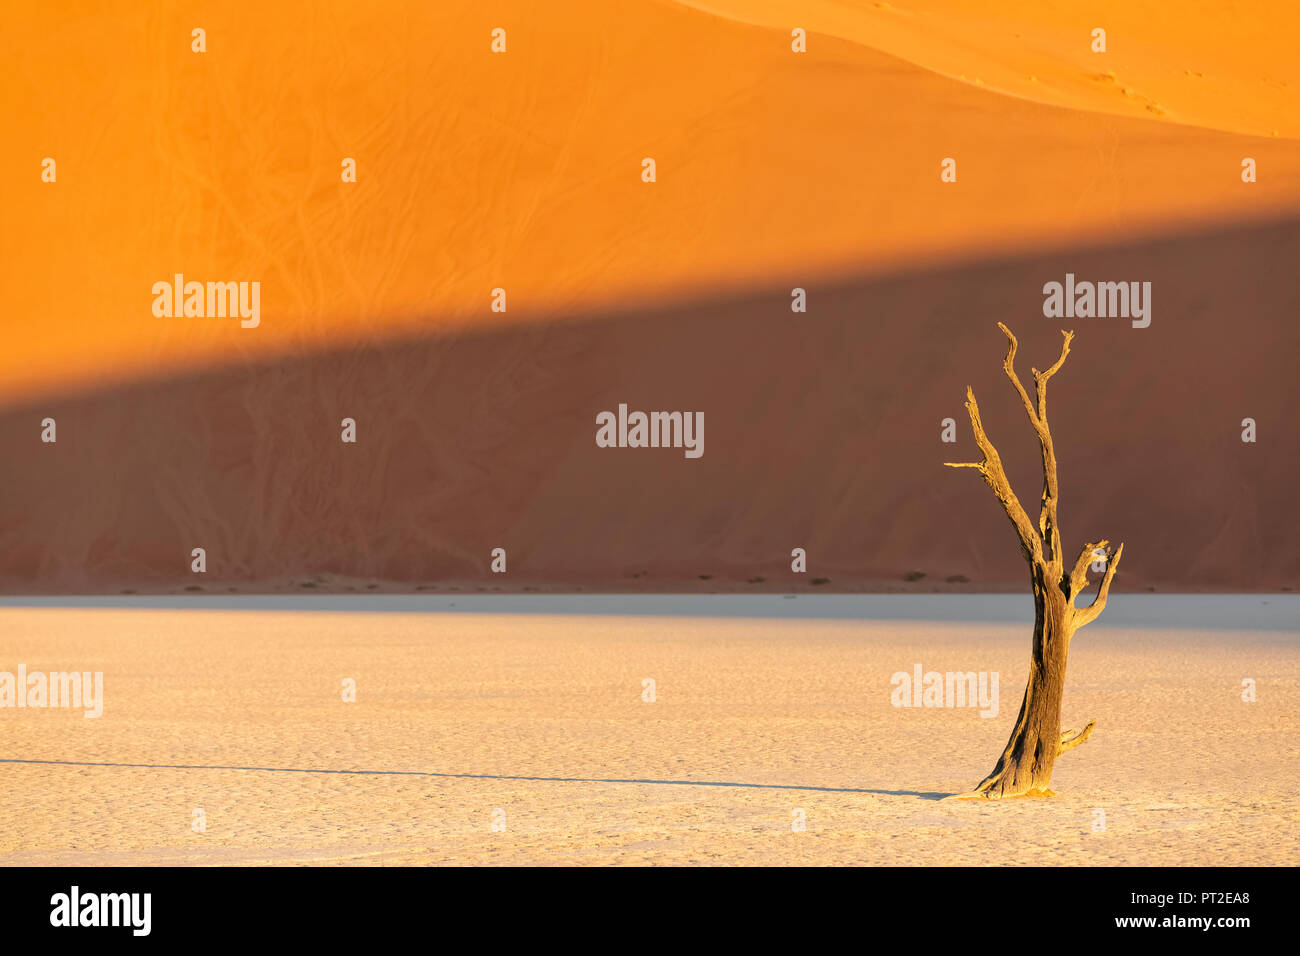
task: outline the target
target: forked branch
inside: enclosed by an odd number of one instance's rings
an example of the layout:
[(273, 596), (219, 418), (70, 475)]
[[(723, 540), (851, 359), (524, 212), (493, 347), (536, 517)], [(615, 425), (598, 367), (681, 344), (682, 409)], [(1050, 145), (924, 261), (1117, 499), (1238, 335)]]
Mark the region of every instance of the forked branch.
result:
[(1036, 405), (1015, 371), (1014, 362), (1018, 347), (1018, 340), (1005, 324), (999, 322), (998, 326), (1008, 340), (1008, 348), (1003, 364), (1004, 372), (1019, 396), (1040, 443), (1044, 476), (1044, 486), (1038, 524), (1036, 529), (1012, 489), (996, 449), (984, 431), (973, 389), (968, 387), (966, 404), (977, 444), (984, 457), (983, 462), (946, 462), (947, 467), (977, 469), (999, 500), (1018, 534), (1025, 557), (1035, 565), (1052, 564), (1053, 578), (1059, 575), (1061, 561), (1057, 507), (1058, 492), (1057, 469), (1052, 439), (1046, 417), (1046, 392), (1048, 380), (1063, 366), (1074, 332), (1063, 331), (1064, 340), (1059, 358), (1045, 373), (1032, 368), (1037, 400)]
[(1045, 424), (1047, 419), (1046, 388), (1048, 380), (1057, 373), (1064, 363), (1069, 353), (1071, 341), (1074, 335), (1073, 331), (1062, 330), (1063, 340), (1061, 353), (1056, 362), (1047, 370), (1041, 373), (1035, 369), (1031, 369), (1035, 380), (1038, 405), (1038, 416)]
[(1074, 620), (1076, 630), (1090, 623), (1098, 617), (1106, 607), (1110, 586), (1123, 553), (1123, 544), (1121, 543), (1112, 555), (1108, 555), (1107, 566), (1097, 596), (1089, 606), (1076, 612)]
[(1048, 423), (1046, 399), (1048, 382), (1062, 367), (1068, 355), (1074, 332), (1062, 330), (1063, 340), (1061, 352), (1055, 363), (1043, 373), (1031, 367), (1035, 385), (1037, 405), (1030, 397), (1014, 368), (1014, 361), (1018, 347), (1018, 340), (1006, 325), (999, 321), (998, 326), (1008, 340), (1008, 350), (1003, 363), (1003, 370), (1019, 396), (1040, 443), (1044, 481), (1038, 526), (1039, 533), (1046, 559), (1059, 569), (1062, 560), (1058, 511), (1059, 488), (1053, 442)]
[(1104, 539), (1098, 542), (1092, 542), (1084, 544), (1071, 572), (1069, 582), (1069, 593), (1072, 598), (1083, 592), (1088, 587), (1087, 572), (1090, 565), (1100, 559), (1109, 559), (1108, 540)]

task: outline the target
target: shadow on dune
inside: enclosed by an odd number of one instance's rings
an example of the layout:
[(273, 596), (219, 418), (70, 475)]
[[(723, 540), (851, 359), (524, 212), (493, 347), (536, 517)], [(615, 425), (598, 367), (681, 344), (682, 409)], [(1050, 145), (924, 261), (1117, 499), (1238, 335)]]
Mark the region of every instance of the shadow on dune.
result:
[[(881, 277), (763, 285), (751, 294), (446, 334), (221, 369), (0, 411), (0, 593), (247, 592), (522, 590), (563, 591), (1020, 590), (1025, 567), (1001, 510), (975, 475), (941, 467), (976, 455), (962, 403), (970, 383), (1021, 498), (1031, 505), (1041, 488), (1034, 439), (1000, 368), (1004, 342), (993, 323), (1005, 320), (1021, 337), (1020, 372), (1052, 362), (1063, 325), (1078, 333), (1070, 359), (1052, 384), (1050, 413), (1060, 460), (1062, 520), (1070, 548), (1103, 537), (1127, 542), (1118, 590), (1283, 590), (1300, 578), (1294, 487), (1300, 299), (1300, 224), (1290, 220)], [(619, 406), (705, 412), (704, 455), (689, 461), (680, 449), (601, 449), (595, 445), (595, 415)], [(1041, 287), (1070, 271), (1080, 279), (1152, 282), (1151, 327), (1136, 330), (1123, 318), (1045, 319)], [(808, 313), (790, 312), (791, 284), (807, 288)], [(508, 573), (489, 573), (490, 553), (499, 546), (508, 552)], [(798, 546), (808, 551), (808, 574), (791, 574), (790, 554)], [(40, 443), (43, 417), (58, 421), (58, 443)], [(190, 573), (194, 547), (207, 549), (207, 574)], [(357, 444), (339, 441), (344, 417), (357, 420)], [(939, 440), (944, 418), (957, 421), (957, 444)], [(1240, 441), (1246, 417), (1257, 421), (1258, 442)]]
[(662, 785), (853, 793), (916, 797), (929, 800), (940, 800), (949, 794), (915, 791), (748, 783), (693, 780), (665, 780), (642, 778), (608, 778), (478, 774), (401, 770), (352, 770), (216, 765), (196, 765), (0, 758), (2, 764), (52, 765), (88, 767), (181, 770), (205, 770), (375, 776), (405, 776), (535, 782)]

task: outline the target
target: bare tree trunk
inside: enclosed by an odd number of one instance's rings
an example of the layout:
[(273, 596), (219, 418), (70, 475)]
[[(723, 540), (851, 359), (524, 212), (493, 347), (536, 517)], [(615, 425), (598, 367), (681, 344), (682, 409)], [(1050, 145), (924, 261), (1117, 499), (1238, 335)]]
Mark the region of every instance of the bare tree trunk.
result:
[[(1070, 570), (1066, 571), (1061, 547), (1057, 510), (1058, 485), (1054, 447), (1047, 421), (1046, 383), (1063, 366), (1074, 333), (1063, 332), (1064, 342), (1059, 360), (1044, 373), (1033, 368), (1037, 401), (1036, 406), (1013, 369), (1017, 342), (1007, 326), (998, 324), (1010, 343), (1003, 369), (1018, 393), (1040, 441), (1044, 474), (1044, 488), (1038, 526), (1034, 527), (1010, 485), (997, 452), (984, 431), (973, 392), (969, 387), (967, 406), (977, 443), (985, 458), (981, 462), (946, 464), (978, 469), (1004, 509), (1018, 535), (1023, 553), (1029, 565), (1035, 605), (1035, 621), (1030, 668), (1024, 699), (1008, 742), (993, 771), (971, 792), (958, 797), (995, 799), (1016, 796), (1049, 796), (1052, 771), (1057, 757), (1087, 740), (1096, 722), (1091, 720), (1082, 730), (1061, 733), (1061, 714), (1069, 646), (1075, 631), (1096, 619), (1106, 605), (1110, 586), (1124, 546), (1110, 552), (1107, 541), (1085, 544)], [(1075, 597), (1089, 586), (1086, 570), (1093, 561), (1105, 561), (1105, 574), (1095, 600), (1085, 608), (1075, 608)]]
[(1037, 574), (1034, 581), (1035, 621), (1031, 662), (1025, 695), (1010, 738), (992, 773), (975, 788), (975, 794), (991, 797), (1039, 793), (1048, 794), (1053, 766), (1060, 751), (1061, 732), (1060, 726), (1068, 648), (1072, 630), (1071, 613), (1066, 598), (1058, 592), (1053, 596), (1050, 586)]

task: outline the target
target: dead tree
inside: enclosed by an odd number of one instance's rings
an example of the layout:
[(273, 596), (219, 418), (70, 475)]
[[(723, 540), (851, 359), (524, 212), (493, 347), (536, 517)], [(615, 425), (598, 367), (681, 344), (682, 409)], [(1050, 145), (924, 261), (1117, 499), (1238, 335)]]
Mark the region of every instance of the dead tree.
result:
[[(1057, 463), (1047, 417), (1046, 391), (1049, 380), (1059, 371), (1068, 356), (1073, 331), (1062, 331), (1064, 339), (1059, 359), (1044, 372), (1032, 369), (1037, 399), (1031, 399), (1013, 367), (1018, 341), (1004, 323), (997, 324), (1010, 343), (1002, 367), (1020, 399), (1040, 443), (1044, 481), (1039, 518), (1036, 529), (1009, 483), (1000, 456), (984, 430), (973, 390), (968, 387), (966, 405), (977, 445), (983, 456), (982, 462), (945, 463), (948, 467), (977, 469), (996, 496), (1015, 529), (1030, 571), (1035, 613), (1031, 663), (1025, 695), (1011, 736), (993, 771), (970, 793), (957, 795), (964, 798), (1052, 795), (1049, 784), (1057, 756), (1085, 742), (1095, 726), (1092, 719), (1080, 730), (1061, 732), (1061, 712), (1068, 652), (1073, 633), (1098, 617), (1106, 606), (1109, 590), (1123, 551), (1123, 544), (1112, 551), (1107, 540), (1085, 544), (1071, 566), (1065, 564), (1058, 514)], [(1074, 599), (1088, 587), (1087, 573), (1090, 563), (1105, 560), (1105, 571), (1097, 595), (1087, 607), (1076, 608)]]

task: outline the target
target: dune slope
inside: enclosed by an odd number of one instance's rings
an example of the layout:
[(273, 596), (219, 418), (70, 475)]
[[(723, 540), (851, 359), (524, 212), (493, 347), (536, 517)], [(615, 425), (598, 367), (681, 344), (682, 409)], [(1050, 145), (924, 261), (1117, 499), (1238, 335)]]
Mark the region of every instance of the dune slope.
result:
[[(806, 279), (1008, 251), (1165, 232), (1178, 225), (1267, 216), (1300, 205), (1300, 152), (1293, 141), (1246, 137), (1101, 112), (1091, 96), (1045, 106), (938, 75), (897, 57), (947, 46), (933, 16), (920, 39), (879, 48), (822, 36), (802, 56), (790, 52), (788, 30), (739, 23), (673, 3), (564, 1), (550, 4), (238, 3), (192, 11), (164, 3), (114, 4), (76, 14), (30, 4), (6, 16), (12, 54), (0, 84), (0, 123), (10, 148), (0, 159), (6, 190), (0, 246), (6, 281), (0, 284), (0, 402), (158, 376), (187, 369), (385, 339), (445, 327), (560, 318), (726, 289), (743, 291), (774, 275)], [(262, 324), (153, 316), (151, 286), (180, 272), (192, 279), (261, 281)], [(1242, 156), (1258, 160), (1259, 183), (1240, 182)], [(1207, 31), (1220, 17), (1209, 9), (1183, 18)], [(944, 157), (958, 160), (958, 182), (939, 182)], [(507, 29), (507, 53), (492, 54), (490, 30)], [(357, 160), (357, 183), (339, 181), (344, 157)], [(207, 29), (207, 52), (191, 52), (191, 29)], [(57, 182), (41, 182), (42, 158), (57, 160)], [(508, 292), (508, 312), (490, 311), (495, 287)], [(1285, 102), (1264, 98), (1256, 108), (1286, 117)], [(646, 157), (657, 161), (657, 182), (640, 179)], [(984, 47), (972, 44), (970, 71), (976, 70)]]
[[(994, 323), (1005, 320), (1021, 337), (1020, 373), (1050, 364), (1060, 350), (1059, 324), (1042, 318), (1042, 284), (1066, 277), (1151, 281), (1151, 325), (1137, 330), (1125, 319), (1076, 319), (1074, 349), (1049, 393), (1062, 485), (1061, 518), (1070, 549), (1100, 537), (1127, 543), (1118, 589), (1276, 590), (1297, 585), (1300, 569), (1293, 495), (1297, 437), (1287, 426), (1300, 399), (1292, 366), (1300, 348), (1299, 295), (1289, 266), (1300, 257), (1300, 224), (1283, 223), (837, 283), (808, 284), (808, 313), (791, 313), (788, 286), (570, 322), (526, 323), (474, 333), (454, 332), (249, 366), (15, 408), (0, 415), (0, 445), (11, 450), (0, 476), (0, 587), (7, 591), (270, 590), (309, 588), (700, 589), (1025, 588), (1025, 568), (1002, 510), (975, 473), (941, 466), (977, 457), (962, 404), (971, 384), (1022, 501), (1032, 508), (1041, 487), (1036, 441), (1001, 367), (1006, 344)], [(598, 448), (596, 414), (624, 403), (632, 409), (698, 411), (705, 415), (703, 456), (689, 460), (681, 448)], [(500, 546), (509, 553), (507, 574), (489, 573), (490, 552)], [(808, 574), (790, 573), (794, 547), (808, 550)], [(44, 416), (58, 420), (58, 443), (39, 441)], [(207, 574), (191, 574), (190, 552), (207, 549)], [(356, 421), (356, 444), (341, 442), (343, 418)], [(1248, 416), (1257, 424), (1257, 442), (1240, 440)], [(942, 442), (945, 418), (954, 419), (956, 443)]]

